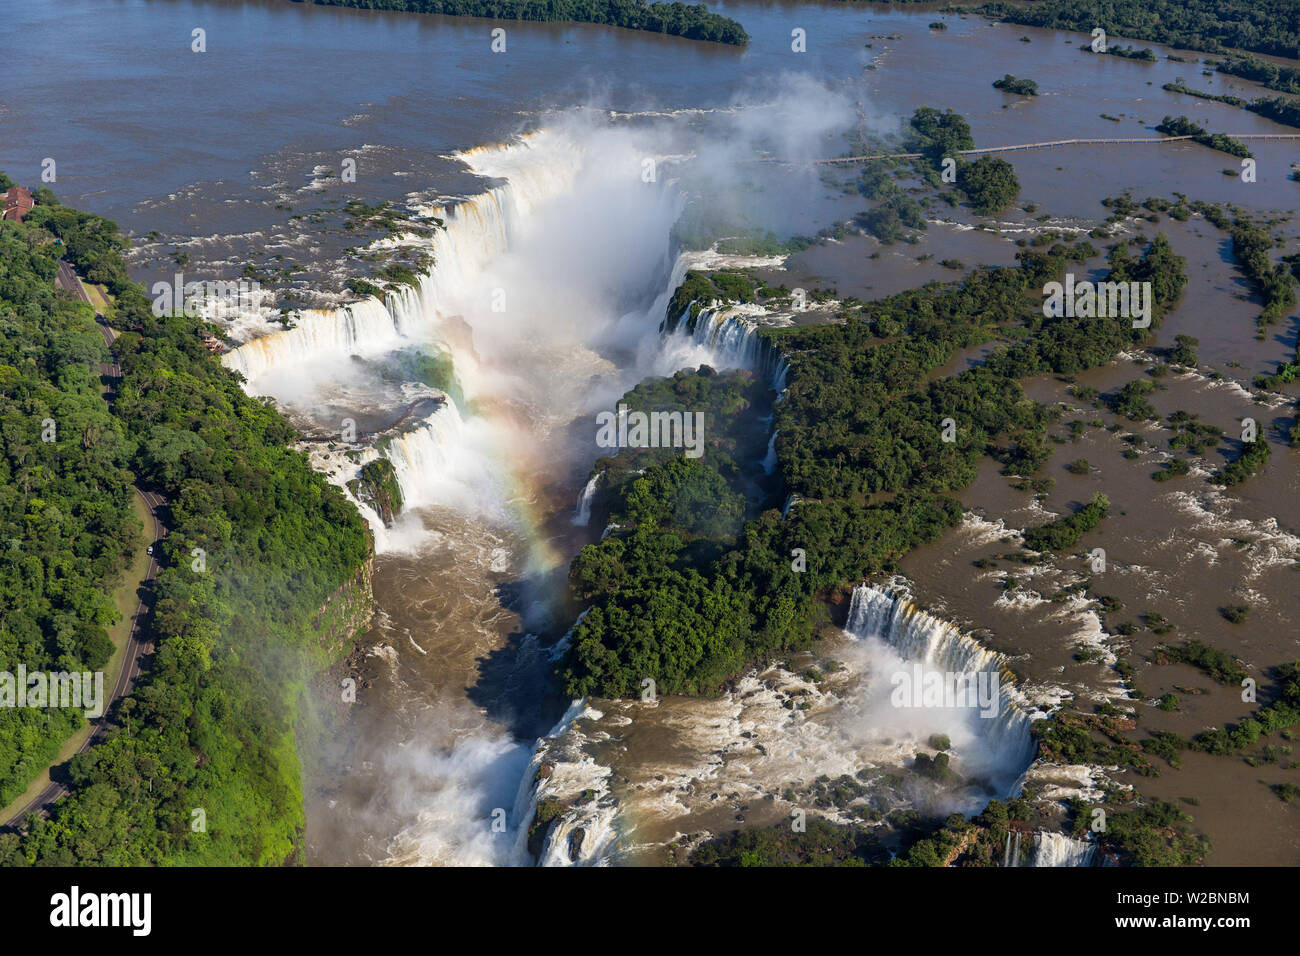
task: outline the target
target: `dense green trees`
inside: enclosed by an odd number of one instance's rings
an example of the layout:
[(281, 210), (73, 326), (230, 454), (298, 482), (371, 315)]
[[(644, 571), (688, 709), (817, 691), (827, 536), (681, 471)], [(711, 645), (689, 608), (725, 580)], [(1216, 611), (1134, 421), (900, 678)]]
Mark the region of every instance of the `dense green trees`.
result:
[(909, 121), (911, 132), (906, 142), (909, 151), (921, 152), (936, 170), (945, 158), (957, 158), (960, 151), (975, 148), (969, 124), (957, 113), (950, 109), (941, 112), (933, 108), (924, 106), (917, 109)]
[(1115, 394), (1106, 398), (1113, 411), (1133, 421), (1142, 421), (1156, 417), (1155, 408), (1147, 398), (1155, 389), (1155, 383), (1145, 378), (1129, 381)]
[[(1275, 668), (1272, 675), (1277, 683), (1277, 698), (1231, 729), (1219, 727), (1197, 734), (1190, 743), (1190, 749), (1221, 756), (1252, 746), (1263, 736), (1293, 727), (1300, 722), (1300, 661), (1283, 664)], [(1216, 677), (1226, 683), (1237, 683), (1244, 678), (1244, 668), (1236, 661), (1230, 658), (1223, 664), (1215, 656), (1228, 657), (1203, 645), (1191, 649), (1192, 659), (1186, 661), (1213, 673), (1206, 664), (1224, 669)]]
[(925, 230), (926, 226), (924, 208), (914, 199), (902, 193), (891, 196), (878, 206), (855, 217), (855, 222), (874, 237), (887, 244), (904, 239), (906, 235), (905, 229)]
[(795, 831), (786, 823), (770, 827), (743, 830), (703, 842), (690, 856), (690, 865), (704, 867), (845, 866), (860, 866), (883, 863), (889, 859), (889, 853), (876, 836), (865, 828), (838, 826), (817, 817), (810, 817), (803, 832)]
[(1300, 128), (1300, 102), (1282, 97), (1259, 98), (1247, 104), (1245, 108), (1282, 124)]
[(1047, 0), (1029, 5), (998, 0), (978, 8), (979, 12), (1018, 24), (1076, 31), (1087, 34), (1100, 25), (1109, 34), (1168, 44), (1194, 50), (1215, 51), (1231, 48), (1300, 59), (1300, 8), (1289, 0)]
[(1247, 101), (1239, 97), (1226, 94), (1213, 94), (1188, 87), (1181, 83), (1164, 83), (1161, 88), (1167, 91), (1180, 93), (1209, 101), (1221, 102), (1238, 107), (1247, 107)]
[(363, 464), (358, 478), (349, 483), (349, 488), (358, 500), (373, 508), (385, 525), (391, 525), (396, 515), (400, 512), (403, 501), (401, 490), (393, 465), (387, 458), (379, 458)]
[(1243, 443), (1243, 449), (1239, 457), (1230, 462), (1210, 479), (1211, 483), (1228, 486), (1238, 484), (1252, 476), (1267, 463), (1270, 456), (1270, 447), (1266, 439), (1262, 436), (1251, 442)]
[[(1041, 409), (1024, 397), (1013, 378), (1038, 372), (984, 366), (925, 385), (926, 373), (947, 361), (956, 349), (978, 345), (1019, 320), (1036, 326), (1041, 318), (1042, 286), (1064, 268), (1070, 252), (1058, 246), (1050, 254), (1022, 251), (1019, 268), (975, 270), (963, 283), (935, 284), (865, 305), (843, 324), (794, 327), (764, 332), (774, 347), (792, 356), (787, 399), (777, 406), (778, 450), (782, 477), (789, 489), (811, 500), (906, 490), (946, 491), (965, 486), (980, 455), (991, 449), (992, 436), (1005, 434), (1017, 439), (1042, 427)], [(943, 419), (954, 419), (955, 441), (943, 440)], [(1107, 320), (1086, 320), (1103, 326)]]
[[(1041, 312), (1030, 316), (1028, 327), (1031, 334), (1022, 341), (995, 352), (989, 358), (987, 366), (1001, 374), (1016, 378), (1045, 373), (1072, 374), (1104, 363), (1120, 350), (1144, 341), (1150, 329), (1134, 328), (1128, 318), (1041, 317)], [(1155, 315), (1168, 309), (1181, 295), (1186, 284), (1185, 259), (1174, 254), (1166, 236), (1160, 235), (1154, 238), (1140, 257), (1133, 256), (1124, 245), (1118, 246), (1109, 254), (1110, 269), (1108, 281), (1151, 281)], [(1157, 320), (1153, 315), (1153, 328)]]
[[(713, 693), (749, 664), (787, 654), (811, 641), (826, 618), (820, 598), (873, 572), (895, 569), (900, 556), (960, 521), (961, 506), (950, 494), (969, 484), (984, 453), (1033, 468), (1036, 458), (1024, 449), (1042, 438), (1046, 414), (1013, 380), (1019, 376), (1097, 366), (1149, 333), (1117, 318), (1044, 318), (1041, 289), (1075, 258), (1094, 254), (1087, 244), (1021, 254), (1018, 268), (979, 268), (960, 283), (934, 284), (871, 303), (849, 306), (842, 322), (762, 330), (766, 346), (789, 360), (788, 389), (773, 407), (779, 487), (763, 490), (755, 484), (766, 432), (751, 425), (766, 403), (763, 386), (746, 373), (715, 374), (707, 368), (641, 384), (625, 400), (634, 408), (705, 410), (709, 428), (706, 455), (690, 462), (666, 450), (625, 450), (596, 464), (606, 479), (597, 509), (612, 524), (602, 543), (585, 547), (570, 567), (574, 599), (590, 610), (575, 627), (562, 672), (569, 694), (633, 696), (650, 677), (661, 692)], [(1152, 281), (1157, 317), (1183, 289), (1182, 262), (1159, 236), (1139, 258), (1118, 247), (1111, 257), (1111, 279)], [(1014, 330), (1026, 337), (993, 353), (985, 365), (930, 382), (929, 375), (957, 351)], [(708, 275), (690, 274), (669, 307), (669, 321), (685, 312), (689, 302), (719, 294)], [(785, 516), (770, 506), (789, 497), (794, 499)], [(1088, 521), (1099, 506), (1094, 502), (1075, 523)]]
[[(70, 792), (48, 820), (34, 820), (25, 836), (0, 836), (0, 863), (36, 862), (49, 864), (284, 863), (298, 850), (303, 819), (299, 762), (293, 740), (307, 668), (340, 653), (341, 647), (321, 645), (333, 596), (362, 570), (371, 552), (367, 528), (340, 492), (312, 471), (303, 455), (285, 449), (295, 434), (269, 403), (251, 399), (200, 342), (201, 322), (183, 316), (155, 317), (139, 287), (114, 281), (116, 303), (109, 321), (126, 330), (113, 347), (123, 372), (105, 447), (119, 434), (121, 461), (129, 461), (137, 482), (164, 494), (170, 502), (150, 628), (157, 647), (154, 660), (120, 710), (121, 723), (106, 740), (69, 762)], [(59, 234), (83, 264), (98, 264), (109, 277), (125, 274), (113, 224), (57, 207), (36, 219)], [(101, 509), (129, 493), (130, 474), (106, 469), (101, 474), (113, 487), (80, 489), (78, 508)], [(51, 328), (59, 313), (38, 308), (33, 317)], [(196, 808), (205, 812), (205, 830), (192, 829)], [(363, 594), (355, 594), (360, 620), (368, 610)], [(24, 625), (34, 637), (42, 630), (39, 620)], [(120, 552), (122, 539), (102, 536)]]
[(855, 217), (855, 223), (882, 242), (889, 243), (906, 238), (905, 229), (925, 230), (927, 225), (923, 205), (903, 190), (894, 180), (885, 166), (873, 162), (865, 166), (859, 178), (858, 189), (867, 198), (881, 201), (878, 206)]
[[(1273, 64), (1253, 56), (1229, 56), (1217, 63), (1216, 69), (1220, 72), (1258, 82), (1270, 89), (1291, 94), (1300, 93), (1300, 69)], [(1297, 54), (1284, 54), (1296, 59)], [(1287, 102), (1279, 98), (1277, 102)]]
[[(1155, 62), (1159, 59), (1155, 51), (1149, 48), (1139, 48), (1132, 46), (1123, 46), (1110, 43), (1102, 53), (1123, 58), (1149, 62)], [(1083, 53), (1092, 53), (1091, 44), (1085, 44), (1080, 47)]]
[[(105, 629), (120, 617), (110, 597), (139, 535), (139, 522), (131, 512), (131, 473), (126, 469), (135, 447), (134, 437), (111, 413), (101, 394), (98, 365), (108, 357), (91, 308), (54, 289), (59, 249), (41, 224), (49, 210), (37, 206), (22, 224), (0, 221), (0, 671), (15, 673), (21, 664), (28, 672), (93, 671), (103, 669), (113, 649)], [(0, 707), (0, 806), (8, 804), (52, 760), (64, 740), (85, 722), (80, 708)]]
[(1025, 545), (1032, 550), (1056, 552), (1075, 545), (1084, 533), (1096, 526), (1109, 513), (1110, 501), (1104, 494), (1097, 492), (1087, 505), (1075, 512), (1026, 531), (1024, 537)]
[(1273, 323), (1296, 303), (1295, 278), (1288, 263), (1273, 263), (1269, 252), (1277, 245), (1267, 230), (1243, 217), (1234, 222), (1231, 232), (1233, 257), (1246, 273), (1255, 289), (1264, 301), (1264, 308), (1257, 321), (1261, 326)]
[(757, 419), (767, 404), (766, 388), (748, 371), (718, 375), (706, 366), (696, 372), (679, 372), (671, 378), (645, 381), (621, 400), (633, 411), (665, 411), (704, 415), (704, 454), (698, 458), (685, 458), (679, 448), (628, 448), (597, 462), (596, 470), (605, 473), (595, 513), (618, 526), (618, 531), (582, 549), (569, 570), (575, 596), (591, 608), (574, 630), (565, 677), (568, 691), (575, 695), (629, 696), (640, 691), (642, 679), (652, 678), (661, 692), (713, 692), (756, 654), (751, 639), (754, 618), (731, 577), (720, 572), (717, 559), (736, 542), (745, 518), (758, 504), (746, 474), (763, 451), (764, 431)]
[(496, 19), (552, 22), (567, 21), (603, 24), (672, 35), (690, 39), (744, 45), (750, 40), (742, 26), (734, 20), (709, 12), (703, 4), (688, 5), (676, 2), (647, 3), (642, 0), (313, 0), (319, 4), (371, 9), (403, 11)]
[(1189, 120), (1186, 116), (1172, 117), (1167, 115), (1155, 129), (1163, 134), (1174, 137), (1189, 136), (1197, 143), (1238, 157), (1249, 157), (1253, 154), (1246, 145), (1240, 141), (1219, 133), (1212, 134)]
[[(955, 171), (957, 185), (978, 213), (988, 215), (1001, 211), (1013, 201), (1019, 192), (1019, 183), (1012, 165), (1005, 160), (990, 156), (982, 156), (973, 162), (968, 162), (960, 155), (961, 151), (975, 148), (969, 125), (962, 117), (951, 109), (941, 112), (930, 107), (919, 107), (908, 121), (911, 131), (905, 142), (909, 151), (921, 152), (924, 162), (919, 164), (921, 173), (934, 184), (938, 182), (938, 174), (946, 171), (946, 165)], [(878, 170), (865, 172), (860, 187), (864, 193), (892, 195), (880, 180), (884, 173)], [(1009, 74), (997, 86), (1007, 80), (1033, 85), (1031, 81), (1017, 81)]]
[(960, 165), (958, 170), (957, 185), (967, 196), (976, 212), (985, 215), (992, 215), (1004, 209), (1014, 201), (1019, 192), (1019, 183), (1012, 164), (1003, 159), (991, 156), (982, 156), (973, 162)]
[(1027, 96), (1036, 96), (1038, 92), (1037, 82), (1027, 78), (1018, 78), (1008, 72), (1001, 79), (993, 81), (993, 87), (1004, 92)]

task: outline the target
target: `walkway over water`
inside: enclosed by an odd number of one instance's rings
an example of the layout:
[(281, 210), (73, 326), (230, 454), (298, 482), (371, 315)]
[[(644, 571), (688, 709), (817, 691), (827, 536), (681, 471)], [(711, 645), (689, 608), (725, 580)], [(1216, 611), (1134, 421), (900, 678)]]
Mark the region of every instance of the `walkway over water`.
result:
[[(1166, 144), (1194, 139), (1192, 135), (1148, 138), (1093, 138), (1071, 139), (978, 148), (957, 151), (958, 155), (969, 156), (1015, 151), (1084, 145)], [(906, 159), (921, 158), (922, 152), (875, 154), (827, 159), (803, 160), (768, 157), (756, 159), (751, 162), (784, 163), (794, 165), (817, 165), (848, 164), (888, 159)], [(1237, 140), (1300, 140), (1300, 134), (1222, 134)]]

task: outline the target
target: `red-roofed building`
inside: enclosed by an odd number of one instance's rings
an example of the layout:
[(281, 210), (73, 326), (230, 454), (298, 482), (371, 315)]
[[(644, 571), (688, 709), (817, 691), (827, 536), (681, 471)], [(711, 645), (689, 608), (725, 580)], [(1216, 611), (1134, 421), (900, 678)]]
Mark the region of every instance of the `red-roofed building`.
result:
[(34, 203), (30, 192), (26, 187), (14, 186), (0, 194), (0, 200), (3, 204), (3, 211), (0, 218), (11, 221), (22, 222), (24, 217), (33, 207)]

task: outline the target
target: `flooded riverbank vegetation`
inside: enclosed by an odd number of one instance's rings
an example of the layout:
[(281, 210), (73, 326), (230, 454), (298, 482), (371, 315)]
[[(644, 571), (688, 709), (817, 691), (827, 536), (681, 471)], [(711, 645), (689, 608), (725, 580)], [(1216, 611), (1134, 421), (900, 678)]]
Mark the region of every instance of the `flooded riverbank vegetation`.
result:
[[(1296, 102), (1300, 27), (1292, 4), (1240, 0), (825, 4), (365, 0), (207, 5), (191, 50), (192, 4), (119, 3), (110, 31), (70, 0), (55, 29), (35, 7), (13, 21), (47, 53), (40, 88), (18, 80), (0, 152), (51, 188), (15, 189), (0, 225), (0, 586), (0, 704), (11, 662), (86, 669), (110, 662), (137, 592), (146, 597), (125, 678), (98, 735), (68, 713), (0, 712), (0, 793), (40, 811), (0, 832), (0, 863), (200, 865), (1180, 866), (1294, 863), (1300, 711), (1297, 352)], [(204, 116), (169, 136), (136, 115), (142, 82), (158, 118)], [(241, 287), (188, 308), (184, 273)], [(71, 50), (93, 49), (104, 70), (88, 81)], [(51, 125), (31, 104), (56, 103), (73, 121)], [(171, 53), (184, 54), (188, 83), (168, 83)], [(160, 529), (148, 553), (131, 510)]]
[(564, 21), (600, 24), (664, 34), (695, 40), (737, 45), (747, 44), (749, 37), (737, 21), (709, 12), (703, 4), (688, 5), (678, 2), (634, 2), (630, 0), (525, 0), (521, 2), (501, 3), (494, 0), (309, 0), (322, 5), (508, 20), (544, 22)]
[[(992, 455), (1017, 474), (1031, 475), (1042, 459), (1027, 450), (1041, 443), (1050, 414), (1023, 394), (1017, 379), (1047, 371), (1070, 374), (1108, 361), (1120, 350), (1142, 343), (1183, 293), (1184, 263), (1159, 236), (1134, 255), (1124, 242), (1111, 251), (1109, 278), (1152, 282), (1156, 318), (1151, 329), (1134, 329), (1128, 320), (1043, 316), (1042, 289), (1076, 261), (1096, 254), (1086, 243), (1019, 254), (1016, 268), (976, 270), (959, 283), (937, 284), (871, 303), (840, 302), (834, 322), (761, 330), (766, 367), (782, 362), (781, 392), (772, 412), (775, 485), (758, 489), (748, 510), (734, 495), (747, 470), (733, 458), (707, 455), (700, 464), (677, 458), (642, 468), (598, 462), (605, 475), (636, 471), (631, 497), (625, 480), (606, 480), (607, 531), (602, 543), (585, 548), (570, 570), (575, 599), (584, 611), (574, 629), (564, 674), (570, 693), (628, 697), (649, 677), (657, 690), (716, 694), (743, 673), (805, 647), (830, 625), (828, 600), (857, 580), (897, 568), (898, 558), (960, 522), (961, 509), (951, 495), (973, 481), (979, 458)], [(695, 863), (888, 861), (877, 844), (882, 833), (837, 836), (838, 852), (805, 855), (802, 838), (772, 831), (767, 838), (750, 832), (696, 853)], [(679, 287), (667, 314), (691, 314), (691, 303), (713, 301), (730, 288), (736, 301), (753, 301), (754, 282), (737, 275), (692, 275)], [(1025, 535), (1026, 546), (1039, 550), (1067, 549), (1106, 514), (1109, 505), (1101, 494), (1076, 514)], [(939, 849), (919, 841), (941, 839), (943, 861), (970, 851), (976, 829), (963, 823), (957, 839), (929, 837), (924, 826), (898, 827), (901, 819), (888, 822), (892, 845), (913, 843), (917, 861), (932, 862)], [(982, 365), (956, 375), (926, 381), (958, 349), (1002, 340)], [(727, 526), (704, 535), (691, 515), (702, 513)], [(727, 379), (702, 368), (705, 388), (727, 387)], [(711, 419), (724, 435), (736, 423), (715, 413)], [(656, 507), (636, 503), (657, 487)], [(693, 376), (678, 372), (679, 391)], [(1079, 762), (1103, 757), (1090, 749)]]

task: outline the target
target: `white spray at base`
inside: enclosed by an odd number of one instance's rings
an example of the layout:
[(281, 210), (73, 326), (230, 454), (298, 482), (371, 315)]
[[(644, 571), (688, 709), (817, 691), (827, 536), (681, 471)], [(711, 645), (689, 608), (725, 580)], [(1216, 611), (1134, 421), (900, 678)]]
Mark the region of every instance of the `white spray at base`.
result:
[[(582, 700), (575, 701), (547, 735), (537, 740), (531, 749), (504, 736), (489, 737), (477, 732), (431, 754), (417, 748), (402, 757), (408, 765), (387, 767), (389, 772), (407, 776), (402, 795), (419, 802), (418, 814), (391, 840), (385, 865), (527, 866), (596, 865), (609, 862), (608, 855), (615, 843), (615, 808), (607, 798), (610, 771), (579, 753), (570, 751), (565, 735), (576, 720), (602, 717)], [(560, 800), (580, 804), (561, 817), (548, 817), (532, 832), (539, 811)], [(510, 802), (509, 787), (515, 788)]]
[[(578, 719), (598, 720), (604, 715), (589, 706), (584, 699), (573, 702), (566, 713), (547, 736), (538, 741), (519, 788), (513, 818), (520, 821), (516, 847), (517, 857), (524, 861), (534, 860), (529, 844), (530, 831), (537, 825), (533, 841), (538, 866), (605, 865), (610, 862), (617, 835), (615, 824), (618, 808), (609, 795), (609, 782), (612, 771), (581, 751), (580, 745), (567, 733)], [(538, 812), (562, 806), (564, 813), (549, 814), (547, 820), (537, 821)]]
[[(371, 296), (333, 310), (305, 310), (293, 314), (294, 327), (270, 331), (247, 340), (222, 356), (223, 365), (246, 376), (249, 393), (269, 396), (290, 406), (317, 407), (345, 381), (364, 390), (353, 357), (378, 357), (401, 349), (432, 348), (452, 358), (458, 382), (470, 397), (481, 388), (477, 357), (463, 320), (448, 326), (446, 321), (468, 310), (465, 297), (473, 299), (492, 263), (508, 252), (515, 229), (538, 207), (572, 190), (582, 165), (583, 144), (561, 132), (541, 131), (506, 145), (472, 150), (455, 155), (477, 174), (502, 181), (475, 196), (452, 202), (426, 204), (417, 211), (423, 217), (444, 222), (430, 237), (408, 236), (403, 240), (427, 251), (434, 263), (415, 285), (391, 283), (382, 300)], [(486, 423), (474, 422), (475, 440), (465, 440), (471, 427), (449, 395), (440, 411), (395, 435), (386, 435), (378, 445), (336, 443), (332, 453), (313, 449), (313, 461), (343, 490), (363, 465), (381, 454), (392, 462), (403, 496), (404, 510), (434, 503), (460, 507), (472, 498), (466, 486), (491, 471), (488, 458), (472, 461), (500, 436), (485, 436)], [(377, 548), (384, 551), (395, 540), (373, 511), (352, 498), (375, 532)], [(232, 330), (246, 330), (258, 316), (242, 316), (229, 323)], [(495, 488), (491, 503), (501, 510), (502, 496)], [(334, 431), (339, 422), (322, 423)]]
[[(315, 366), (316, 396), (333, 386), (336, 371), (364, 366), (349, 359), (444, 339), (451, 348), (464, 392), (474, 404), (448, 402), (436, 415), (370, 451), (392, 461), (407, 504), (445, 501), (459, 489), (453, 473), (475, 470), (464, 445), (479, 419), (498, 415), (517, 427), (494, 435), (544, 441), (545, 417), (570, 417), (575, 404), (550, 386), (565, 379), (539, 360), (570, 345), (593, 346), (578, 324), (599, 328), (663, 285), (656, 275), (653, 286), (627, 264), (666, 260), (668, 230), (649, 206), (657, 194), (638, 177), (644, 147), (625, 165), (587, 161), (582, 190), (570, 188), (583, 162), (575, 145), (544, 136), (513, 147), (478, 150), (460, 156), (474, 172), (507, 180), (469, 201), (428, 206), (429, 214), (443, 214), (447, 226), (428, 240), (435, 266), (415, 287), (397, 287), (381, 306), (377, 299), (334, 314), (300, 315), (298, 329), (275, 332), (227, 361), (252, 377), (250, 390), (284, 394), (284, 374)], [(529, 812), (516, 798), (507, 833), (498, 834), (485, 825), (493, 810), (512, 807), (502, 790), (519, 782), (521, 747), (477, 711), (438, 715), (434, 747), (411, 746), (406, 788), (422, 819), (393, 858), (413, 862), (521, 862), (517, 843), (527, 841)], [(551, 822), (540, 856), (544, 862), (600, 862), (613, 833), (609, 808), (599, 799), (576, 800), (589, 790), (599, 792), (600, 770), (580, 761), (559, 761), (564, 741), (538, 744), (537, 766), (523, 775), (527, 809), (573, 793), (578, 815)], [(523, 441), (513, 446), (498, 442), (496, 463), (508, 467), (535, 442)], [(510, 312), (488, 313), (489, 294), (499, 288), (507, 292)], [(743, 359), (746, 335), (724, 336), (723, 347)], [(619, 343), (624, 347), (654, 335), (662, 309), (652, 324)], [(437, 657), (438, 647), (417, 630), (411, 643)], [(598, 174), (601, 168), (614, 168), (615, 189)], [(468, 349), (457, 341), (456, 332), (473, 331)], [(787, 130), (788, 124), (763, 120), (764, 128)], [(587, 389), (588, 374), (566, 376)], [(364, 463), (364, 455), (343, 456), (349, 464)], [(320, 317), (321, 329), (303, 328)], [(547, 201), (547, 210), (528, 215)]]
[(680, 317), (665, 323), (659, 374), (668, 374), (680, 368), (709, 364), (717, 370), (746, 369), (763, 376), (775, 390), (780, 391), (785, 387), (786, 364), (784, 358), (764, 343), (758, 332), (763, 327), (781, 327), (791, 324), (790, 317), (769, 313), (762, 305), (738, 303), (711, 303), (707, 306), (693, 301)]
[(576, 526), (585, 527), (589, 524), (593, 499), (604, 472), (596, 472), (587, 481), (579, 497), (572, 522)]
[[(538, 748), (531, 772), (537, 773), (535, 803), (546, 807), (545, 832), (534, 837), (542, 860), (551, 865), (587, 865), (663, 858), (663, 848), (684, 834), (743, 823), (755, 812), (770, 817), (809, 806), (801, 792), (817, 781), (849, 777), (866, 783), (868, 803), (817, 809), (833, 823), (863, 825), (856, 811), (869, 806), (890, 810), (910, 807), (939, 818), (951, 812), (978, 814), (991, 798), (1014, 796), (1033, 757), (1029, 715), (1013, 696), (1003, 693), (993, 717), (962, 707), (899, 709), (890, 701), (890, 675), (915, 663), (927, 670), (998, 674), (1003, 686), (1002, 659), (952, 625), (916, 609), (900, 590), (863, 585), (856, 590), (844, 641), (828, 652), (840, 664), (816, 682), (782, 664), (745, 675), (719, 699), (662, 697), (655, 703), (627, 700), (597, 702), (601, 713), (588, 709)], [(906, 772), (933, 734), (945, 735), (957, 779), (936, 785)], [(632, 740), (648, 737), (657, 742), (654, 760), (624, 759)]]
[(1032, 865), (1036, 867), (1085, 867), (1091, 865), (1097, 847), (1089, 842), (1077, 839), (1056, 831), (1039, 831), (1034, 834), (1034, 851)]
[(1002, 656), (988, 649), (953, 624), (915, 607), (905, 595), (864, 584), (854, 590), (845, 632), (860, 640), (878, 640), (890, 645), (907, 663), (919, 663), (927, 676), (935, 673), (946, 677), (986, 675), (997, 689), (997, 713), (988, 717), (976, 707), (957, 707), (967, 727), (986, 744), (987, 756), (983, 762), (1003, 783), (997, 788), (1011, 795), (1019, 791), (1020, 780), (1032, 761), (1035, 747), (1030, 731), (1031, 718), (1022, 707), (1010, 678), (1004, 674)]

